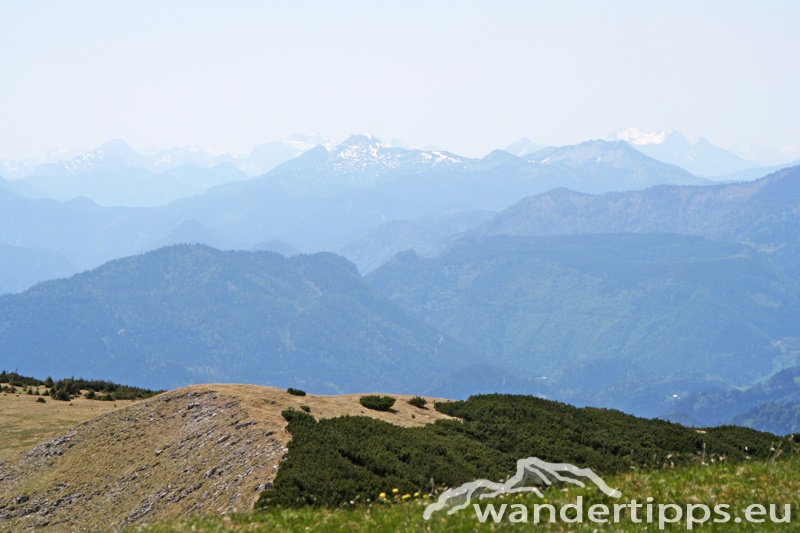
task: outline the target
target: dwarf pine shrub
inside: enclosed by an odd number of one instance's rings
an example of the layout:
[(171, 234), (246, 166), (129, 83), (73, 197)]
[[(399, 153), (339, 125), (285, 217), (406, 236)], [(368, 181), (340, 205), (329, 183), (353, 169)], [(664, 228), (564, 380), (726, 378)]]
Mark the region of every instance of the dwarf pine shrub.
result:
[(60, 389), (55, 392), (55, 393), (50, 395), (56, 400), (63, 401), (68, 401), (72, 400), (72, 398), (66, 390), (62, 389)]
[(427, 402), (424, 398), (417, 396), (412, 398), (407, 402), (411, 405), (420, 408), (424, 408), (427, 403)]
[[(800, 447), (794, 439), (734, 426), (706, 428), (704, 433), (665, 421), (639, 418), (614, 410), (575, 407), (530, 396), (492, 394), (475, 396), (466, 401), (436, 402), (433, 409), (453, 417), (420, 427), (407, 428), (365, 416), (344, 416), (319, 420), (300, 410), (282, 412), (293, 440), (272, 487), (261, 494), (257, 507), (341, 506), (344, 502), (367, 502), (396, 489), (402, 494), (435, 494), (440, 487), (453, 487), (478, 479), (499, 480), (514, 472), (518, 458), (536, 457), (549, 462), (570, 463), (602, 475), (639, 470), (662, 470), (724, 460), (726, 464), (797, 457)], [(389, 397), (371, 396), (379, 401)]]
[(388, 411), (394, 404), (396, 400), (392, 397), (386, 396), (369, 395), (360, 398), (359, 401), (361, 405), (369, 409), (380, 411)]

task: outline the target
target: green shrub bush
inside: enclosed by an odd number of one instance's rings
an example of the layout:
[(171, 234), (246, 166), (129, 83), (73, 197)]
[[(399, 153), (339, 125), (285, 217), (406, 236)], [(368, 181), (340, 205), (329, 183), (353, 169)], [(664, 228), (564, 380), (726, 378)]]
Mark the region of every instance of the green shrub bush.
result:
[(420, 408), (424, 408), (427, 403), (427, 402), (424, 398), (417, 396), (412, 398), (407, 402), (411, 405)]
[(67, 393), (65, 389), (59, 389), (61, 390), (56, 390), (54, 394), (51, 394), (51, 396), (55, 400), (64, 401), (68, 401), (72, 400), (72, 398), (69, 393)]
[(359, 401), (361, 405), (369, 409), (380, 411), (387, 411), (395, 404), (395, 399), (388, 396), (369, 395), (360, 398)]
[(46, 400), (40, 396), (36, 401), (38, 403), (46, 403)]
[(300, 409), (308, 413), (310, 412), (310, 407), (306, 405), (302, 405), (301, 404)]
[(290, 388), (286, 389), (288, 393), (295, 396), (305, 396), (306, 392), (302, 390), (298, 389)]
[(796, 456), (800, 447), (794, 440), (739, 427), (729, 426), (704, 429), (705, 433), (665, 421), (639, 418), (613, 410), (575, 407), (534, 397), (493, 394), (473, 397), (466, 401), (435, 403), (434, 408), (461, 420), (440, 420), (422, 427), (406, 428), (364, 416), (346, 416), (316, 421), (313, 416), (301, 411), (283, 411), (292, 437), (286, 458), (279, 468), (273, 487), (262, 493), (256, 506), (339, 506), (346, 502), (365, 502), (397, 488), (400, 494), (429, 493), (443, 487), (453, 487), (477, 479), (501, 480), (514, 473), (517, 459), (532, 457), (555, 463), (567, 463), (590, 468), (600, 475), (643, 469), (670, 468), (722, 460), (728, 463)]

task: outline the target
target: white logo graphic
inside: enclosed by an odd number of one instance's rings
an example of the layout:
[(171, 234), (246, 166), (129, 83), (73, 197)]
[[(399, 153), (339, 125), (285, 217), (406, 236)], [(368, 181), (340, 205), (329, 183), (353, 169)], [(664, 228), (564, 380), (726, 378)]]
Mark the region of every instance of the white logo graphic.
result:
[(502, 494), (532, 492), (538, 496), (544, 497), (537, 485), (552, 485), (554, 481), (571, 483), (584, 488), (585, 484), (575, 477), (589, 478), (602, 492), (611, 497), (617, 498), (621, 497), (621, 492), (607, 486), (605, 482), (590, 469), (586, 468), (579, 468), (571, 464), (548, 463), (532, 456), (531, 458), (517, 460), (516, 474), (504, 483), (494, 482), (482, 479), (466, 483), (457, 488), (448, 490), (441, 494), (436, 502), (426, 507), (423, 515), (425, 520), (429, 519), (435, 511), (450, 507), (446, 514), (452, 514), (467, 507), (473, 498), (483, 499), (496, 497)]

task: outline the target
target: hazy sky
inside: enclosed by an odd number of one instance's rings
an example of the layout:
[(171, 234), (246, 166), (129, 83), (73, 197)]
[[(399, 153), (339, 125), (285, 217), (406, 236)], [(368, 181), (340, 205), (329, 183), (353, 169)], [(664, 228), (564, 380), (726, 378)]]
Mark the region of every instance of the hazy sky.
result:
[(582, 2), (409, 2), (256, 2), (144, 1), (0, 2), (0, 159), (27, 156), (52, 148), (82, 146), (90, 148), (117, 137), (138, 148), (195, 144), (246, 154), (257, 144), (312, 129), (339, 141), (353, 133), (371, 133), (388, 140), (393, 136), (415, 147), (433, 143), (465, 156), (479, 156), (526, 136), (541, 143), (561, 145), (604, 137), (621, 126), (652, 131), (664, 128), (681, 131), (693, 142), (700, 135), (725, 148), (737, 142), (765, 142), (782, 146), (800, 143), (800, 1)]

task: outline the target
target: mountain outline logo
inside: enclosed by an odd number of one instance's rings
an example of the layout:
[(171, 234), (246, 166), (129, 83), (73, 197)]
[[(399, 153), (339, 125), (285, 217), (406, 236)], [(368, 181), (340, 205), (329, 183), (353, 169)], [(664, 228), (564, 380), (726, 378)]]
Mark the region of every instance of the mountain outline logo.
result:
[(450, 507), (446, 514), (450, 515), (469, 506), (473, 498), (482, 499), (492, 498), (505, 494), (532, 492), (542, 499), (544, 494), (539, 490), (538, 484), (532, 485), (525, 483), (537, 479), (543, 484), (549, 486), (555, 481), (566, 482), (583, 487), (587, 485), (577, 477), (587, 478), (592, 482), (606, 495), (615, 498), (620, 498), (622, 494), (619, 490), (610, 488), (601, 478), (590, 469), (577, 467), (571, 464), (563, 463), (550, 463), (535, 457), (517, 460), (516, 474), (503, 483), (482, 479), (466, 483), (456, 488), (450, 489), (442, 493), (437, 501), (427, 506), (423, 514), (424, 520), (429, 520), (434, 512)]

